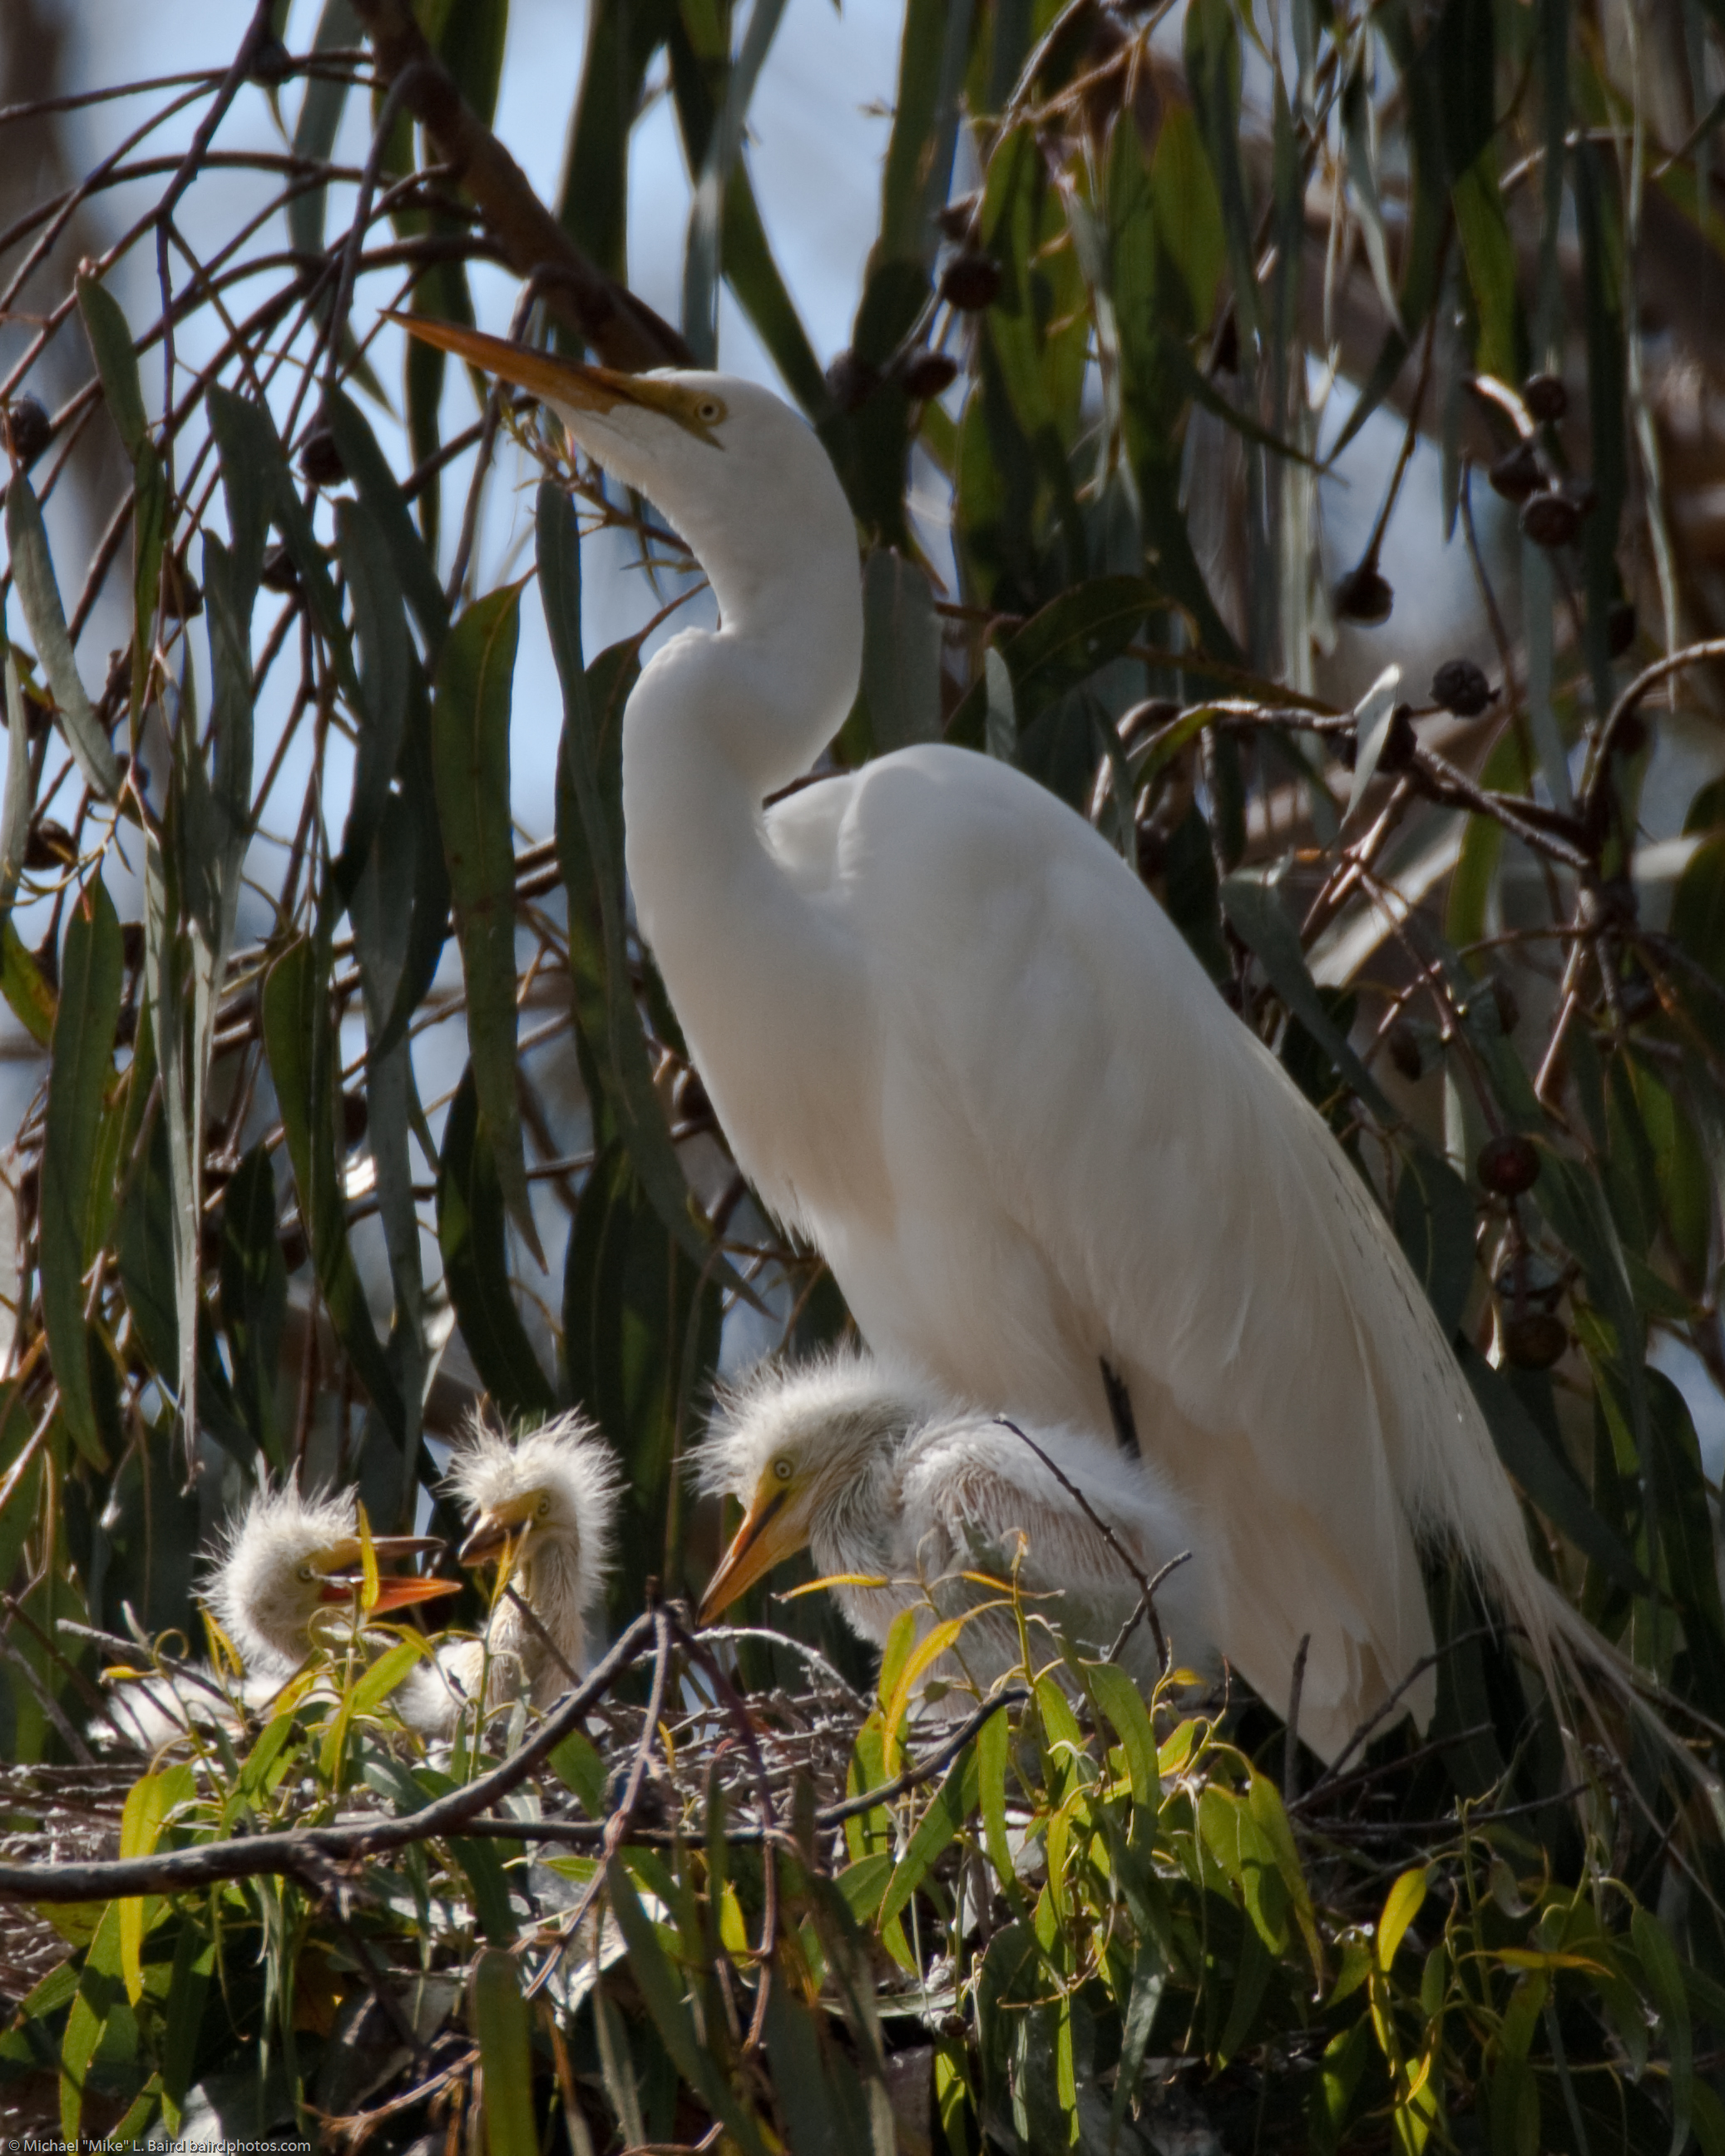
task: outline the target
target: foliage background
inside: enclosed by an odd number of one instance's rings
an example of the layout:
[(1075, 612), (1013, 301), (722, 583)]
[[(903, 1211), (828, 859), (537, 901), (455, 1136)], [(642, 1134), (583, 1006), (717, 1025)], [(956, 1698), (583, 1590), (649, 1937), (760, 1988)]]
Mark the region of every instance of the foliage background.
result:
[[(128, 91), (98, 157), (55, 100), (52, 23), (8, 11), (11, 142), (0, 266), (7, 487), (8, 777), (0, 823), (0, 981), (28, 1075), (4, 1202), (16, 1249), (0, 1447), (1, 1718), (9, 1758), (80, 1769), (100, 1719), (96, 1643), (71, 1627), (198, 1636), (193, 1555), (260, 1470), (357, 1481), (378, 1526), (439, 1509), (439, 1445), (481, 1394), (507, 1416), (580, 1401), (628, 1464), (632, 1498), (612, 1618), (701, 1585), (720, 1522), (690, 1517), (679, 1466), (720, 1360), (832, 1337), (842, 1306), (754, 1208), (634, 942), (620, 878), (618, 718), (646, 622), (704, 601), (675, 549), (590, 474), (382, 321), (386, 305), (583, 341), (615, 364), (685, 353), (775, 372), (838, 465), (858, 514), (868, 619), (863, 688), (834, 760), (939, 736), (1014, 758), (1135, 859), (1245, 1020), (1276, 1045), (1373, 1181), (1457, 1342), (1553, 1573), (1648, 1673), (1702, 1717), (1725, 1708), (1716, 1521), (1725, 793), (1718, 784), (1720, 26), (1692, 0), (1649, 10), (1449, 1), (1283, 13), (911, 1), (903, 19), (877, 213), (842, 350), (816, 345), (762, 223), (746, 125), (783, 8), (593, 7), (552, 222), (486, 128), (512, 47), (504, 0), (357, 0), (279, 21), (266, 6), (205, 74)], [(525, 2019), (478, 1945), (531, 1962), (549, 1917), (543, 1869), (429, 1844), (412, 1908), (372, 1897), (340, 1922), (305, 1880), (212, 1888), (199, 1903), (110, 1901), (44, 1974), (22, 1938), (8, 2068), (68, 2126), (123, 2118), (139, 2131), (238, 2073), (236, 2102), (337, 2107), (312, 2054), (336, 2027), (379, 2034), (392, 1976), (418, 1969), (408, 2051), (453, 2046), (424, 2102), (477, 2118), (523, 2044), (568, 2136), (881, 2135), (925, 2127), (956, 2146), (1108, 2138), (1075, 2100), (1126, 2058), (1203, 2061), (1224, 2107), (1246, 2085), (1260, 2134), (1498, 2147), (1725, 2145), (1710, 2078), (1722, 1945), (1706, 1802), (1642, 1757), (1602, 1774), (1579, 1828), (1554, 1804), (1561, 1755), (1466, 1583), (1435, 1580), (1449, 1645), (1434, 1749), (1392, 1738), (1375, 1778), (1304, 1804), (1273, 1715), (1248, 1711), (1224, 1732), (1240, 1751), (1091, 1672), (994, 1718), (927, 1793), (854, 1828), (782, 1815), (783, 1879), (732, 1877), (711, 1791), (660, 1763), (692, 1838), (594, 1873), (628, 1948), (628, 1975)], [(222, 1837), (239, 1816), (318, 1823), (364, 1786), (411, 1810), (376, 1686), (343, 1712), (314, 1691), (275, 1736), (136, 1784), (126, 1851)], [(669, 134), (691, 177), (679, 275), (630, 300), (633, 142)], [(877, 1674), (818, 1598), (778, 1614), (879, 1704), (855, 1711), (850, 1788), (890, 1782), (905, 1665)], [(674, 1698), (721, 1715), (728, 1678), (640, 1634)], [(807, 1664), (792, 1646), (742, 1642), (733, 1674), (763, 1703)], [(578, 1756), (541, 1800), (608, 1807)], [(1426, 684), (1457, 659), (1482, 668), (1491, 701)]]

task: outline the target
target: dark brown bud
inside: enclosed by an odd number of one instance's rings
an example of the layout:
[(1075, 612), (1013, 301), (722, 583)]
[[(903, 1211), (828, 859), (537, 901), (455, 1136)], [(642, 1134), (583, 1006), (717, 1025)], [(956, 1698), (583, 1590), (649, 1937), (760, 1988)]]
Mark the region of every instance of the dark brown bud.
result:
[(341, 1099), (341, 1122), (344, 1146), (350, 1150), (359, 1146), (365, 1138), (368, 1127), (368, 1106), (365, 1095), (358, 1091), (343, 1092)]
[(1517, 1197), (1532, 1188), (1539, 1173), (1540, 1162), (1538, 1149), (1528, 1138), (1516, 1132), (1492, 1138), (1481, 1147), (1476, 1161), (1476, 1172), (1484, 1188), (1496, 1195)]
[(1560, 1359), (1568, 1347), (1568, 1330), (1559, 1317), (1547, 1311), (1532, 1310), (1503, 1319), (1504, 1349), (1508, 1361), (1517, 1368), (1538, 1370), (1549, 1368)]
[(268, 87), (278, 86), (295, 74), (297, 64), (281, 38), (270, 32), (258, 39), (249, 55), (247, 72), (250, 80)]
[[(26, 720), (27, 737), (33, 743), (40, 739), (52, 727), (54, 714), (53, 707), (41, 690), (28, 680), (21, 684)], [(9, 718), (4, 708), (3, 699), (0, 699), (0, 728), (9, 726)]]
[(0, 415), (0, 424), (3, 424), (5, 447), (13, 460), (21, 468), (28, 470), (49, 446), (54, 431), (48, 411), (36, 398), (26, 394), (12, 401)]
[(939, 282), (939, 295), (956, 309), (968, 312), (982, 311), (993, 304), (1001, 289), (1002, 280), (1001, 266), (989, 254), (968, 246), (954, 254), (943, 268)]
[(880, 377), (878, 367), (847, 348), (839, 352), (825, 372), (829, 391), (840, 410), (850, 413), (860, 408), (878, 388)]
[(679, 1075), (673, 1091), (674, 1118), (680, 1125), (711, 1126), (716, 1119), (704, 1083), (693, 1068), (685, 1068)]
[(1506, 499), (1522, 502), (1543, 485), (1543, 477), (1538, 457), (1530, 442), (1522, 441), (1497, 459), (1489, 469), (1488, 478), (1493, 490)]
[(297, 465), (303, 476), (315, 486), (326, 489), (340, 485), (347, 477), (346, 467), (330, 429), (319, 427), (306, 436), (300, 447)]
[(259, 580), (264, 588), (279, 593), (290, 594), (299, 589), (299, 580), (297, 572), (285, 547), (279, 542), (271, 546), (264, 556)]
[(1513, 1034), (1520, 1021), (1521, 1014), (1518, 1003), (1507, 982), (1500, 976), (1493, 976), (1490, 984), (1490, 990), (1497, 1013), (1501, 1031), (1506, 1038)]
[(117, 1014), (115, 1035), (116, 1045), (124, 1047), (131, 1045), (135, 1041), (138, 1019), (138, 1007), (135, 997), (123, 1002)]
[(1378, 757), (1378, 769), (1387, 773), (1405, 770), (1412, 762), (1417, 739), (1412, 722), (1411, 707), (1404, 703), (1395, 706)]
[(77, 855), (69, 834), (60, 824), (44, 818), (33, 822), (28, 831), (23, 866), (31, 870), (47, 870), (74, 863)]
[(955, 242), (963, 242), (971, 232), (982, 202), (980, 192), (972, 192), (952, 199), (937, 213), (936, 223), (943, 237)]
[(1340, 618), (1362, 626), (1378, 626), (1390, 617), (1394, 603), (1394, 593), (1387, 580), (1370, 564), (1362, 564), (1340, 579), (1335, 591), (1336, 610)]
[(1610, 606), (1606, 619), (1606, 636), (1608, 649), (1612, 658), (1624, 656), (1634, 645), (1637, 631), (1637, 618), (1635, 607), (1631, 601), (1622, 600)]
[(162, 582), (162, 603), (163, 613), (169, 619), (193, 619), (203, 613), (204, 603), (202, 588), (184, 567), (171, 567)]
[(1138, 824), (1136, 829), (1136, 856), (1138, 872), (1143, 881), (1151, 882), (1163, 875), (1166, 868), (1168, 848), (1167, 835), (1155, 822), (1147, 819)]
[(1486, 674), (1472, 660), (1464, 658), (1448, 660), (1438, 668), (1432, 680), (1431, 694), (1434, 701), (1460, 717), (1474, 717), (1486, 711), (1494, 697)]
[(280, 1232), (279, 1240), (286, 1271), (291, 1275), (304, 1265), (309, 1255), (309, 1246), (303, 1224), (296, 1219), (289, 1222)]
[(1566, 388), (1560, 376), (1550, 373), (1540, 373), (1529, 378), (1522, 389), (1522, 401), (1530, 417), (1538, 424), (1554, 423), (1562, 419), (1568, 411), (1568, 399)]
[(899, 376), (906, 394), (916, 401), (927, 401), (940, 396), (957, 377), (957, 362), (944, 352), (924, 349), (911, 353), (901, 365)]
[(1584, 514), (1582, 505), (1565, 493), (1551, 489), (1533, 494), (1524, 502), (1520, 516), (1521, 530), (1532, 542), (1550, 551), (1571, 544), (1578, 534)]
[(126, 971), (136, 971), (143, 964), (146, 953), (146, 935), (144, 923), (138, 921), (127, 921), (121, 924), (123, 963)]
[(1391, 1024), (1385, 1038), (1385, 1046), (1393, 1066), (1402, 1077), (1409, 1082), (1416, 1082), (1423, 1075), (1424, 1063), (1419, 1039), (1413, 1028), (1404, 1019), (1399, 1018)]

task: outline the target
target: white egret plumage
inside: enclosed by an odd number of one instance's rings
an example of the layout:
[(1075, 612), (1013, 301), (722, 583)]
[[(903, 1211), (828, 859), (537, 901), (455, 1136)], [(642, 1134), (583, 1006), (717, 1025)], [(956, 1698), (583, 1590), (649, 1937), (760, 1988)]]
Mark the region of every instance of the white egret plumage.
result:
[[(798, 1365), (764, 1364), (721, 1396), (697, 1464), (702, 1489), (739, 1498), (746, 1515), (708, 1588), (700, 1614), (706, 1622), (779, 1562), (805, 1545), (855, 1630), (879, 1645), (907, 1606), (945, 1617), (985, 1607), (964, 1626), (956, 1660), (978, 1686), (1020, 1664), (1018, 1621), (985, 1580), (1015, 1573), (1025, 1608), (1091, 1656), (1106, 1655), (1139, 1611), (1142, 1582), (1186, 1555), (1156, 1593), (1156, 1614), (1176, 1663), (1202, 1669), (1214, 1659), (1202, 1538), (1163, 1479), (1092, 1432), (1061, 1426), (1019, 1430), (995, 1415), (954, 1405), (925, 1380), (865, 1355), (839, 1353)], [(1153, 1625), (1140, 1621), (1128, 1634), (1120, 1660), (1148, 1690), (1160, 1675)]]
[[(362, 1614), (363, 1557), (353, 1491), (305, 1494), (288, 1486), (260, 1490), (217, 1536), (203, 1563), (202, 1592), (213, 1619), (242, 1662), (238, 1696), (248, 1707), (264, 1707), (316, 1649), (337, 1647), (357, 1625), (455, 1592), (458, 1582), (427, 1576), (379, 1573), (377, 1600)], [(221, 1688), (215, 1684), (153, 1679), (141, 1685), (126, 1684), (119, 1697), (121, 1717), (151, 1746), (184, 1729), (188, 1719), (225, 1718)], [(379, 1565), (443, 1547), (434, 1537), (372, 1537), (372, 1553)]]
[[(547, 401), (578, 445), (657, 505), (691, 545), (717, 598), (720, 628), (677, 634), (645, 666), (626, 706), (622, 748), (627, 864), (639, 922), (734, 1155), (767, 1204), (824, 1253), (869, 1344), (922, 1368), (949, 1394), (1041, 1423), (1108, 1430), (1110, 1373), (1127, 1390), (1143, 1449), (1205, 1528), (1217, 1645), (1265, 1698), (1286, 1702), (1300, 1640), (1309, 1635), (1300, 1730), (1330, 1758), (1433, 1648), (1419, 1548), (1423, 1541), (1474, 1568), (1548, 1669), (1589, 1635), (1533, 1564), (1518, 1504), (1448, 1342), (1363, 1182), (1272, 1055), (1229, 1010), (1173, 925), (1111, 845), (1050, 793), (1004, 762), (940, 745), (912, 746), (762, 805), (809, 769), (850, 711), (860, 671), (861, 619), (855, 521), (814, 434), (770, 391), (726, 375), (671, 371), (628, 377), (417, 319), (408, 327)], [(1423, 1726), (1436, 1696), (1430, 1668), (1402, 1696)]]
[(403, 1716), (428, 1734), (445, 1732), (484, 1686), (488, 1707), (526, 1691), (536, 1707), (550, 1705), (588, 1666), (591, 1627), (603, 1603), (612, 1560), (620, 1479), (614, 1455), (586, 1418), (572, 1412), (513, 1435), (475, 1420), (464, 1433), (451, 1458), (446, 1485), (466, 1516), (470, 1531), (457, 1555), (464, 1565), (506, 1564), (509, 1593), (498, 1595), (483, 1636), (447, 1641), (438, 1651), (435, 1666), (415, 1672), (399, 1696)]

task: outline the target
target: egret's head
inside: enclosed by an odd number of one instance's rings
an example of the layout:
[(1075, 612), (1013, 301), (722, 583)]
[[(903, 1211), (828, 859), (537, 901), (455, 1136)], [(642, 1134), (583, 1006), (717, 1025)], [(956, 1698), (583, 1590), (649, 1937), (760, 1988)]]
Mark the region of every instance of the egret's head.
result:
[(762, 589), (836, 572), (855, 593), (856, 552), (855, 521), (825, 450), (806, 422), (770, 389), (733, 376), (691, 370), (627, 373), (578, 362), (452, 323), (396, 316), (411, 333), (531, 393), (556, 411), (572, 441), (613, 475), (655, 503), (689, 543), (709, 575), (726, 618), (742, 611)]
[(451, 1460), (447, 1486), (467, 1515), (470, 1530), (458, 1554), (463, 1564), (490, 1563), (514, 1551), (521, 1565), (530, 1568), (547, 1553), (555, 1553), (578, 1577), (580, 1605), (590, 1608), (601, 1599), (611, 1563), (620, 1478), (613, 1454), (590, 1423), (578, 1413), (569, 1413), (512, 1437), (476, 1420), (470, 1424)]
[[(223, 1533), (204, 1584), (204, 1594), (218, 1624), (244, 1658), (254, 1658), (261, 1650), (296, 1662), (319, 1642), (319, 1620), (357, 1607), (362, 1581), (362, 1555), (352, 1491), (304, 1496), (291, 1486), (260, 1491)], [(378, 1599), (368, 1614), (374, 1617), (455, 1591), (458, 1583), (429, 1577), (380, 1575)], [(373, 1537), (372, 1548), (380, 1566), (404, 1556), (442, 1548), (435, 1537)]]
[(703, 1597), (699, 1618), (707, 1622), (771, 1568), (816, 1537), (844, 1544), (859, 1543), (882, 1525), (871, 1516), (883, 1501), (879, 1476), (911, 1432), (928, 1420), (933, 1404), (916, 1381), (856, 1353), (841, 1353), (798, 1366), (764, 1363), (740, 1383), (721, 1392), (708, 1435), (696, 1456), (696, 1471), (703, 1493), (734, 1496), (746, 1513)]

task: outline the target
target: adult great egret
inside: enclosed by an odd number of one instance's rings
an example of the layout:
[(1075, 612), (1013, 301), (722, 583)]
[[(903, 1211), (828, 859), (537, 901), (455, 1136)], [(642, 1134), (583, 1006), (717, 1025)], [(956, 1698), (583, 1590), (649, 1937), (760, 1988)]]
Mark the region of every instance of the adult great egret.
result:
[(451, 1456), (447, 1486), (467, 1514), (470, 1530), (458, 1554), (464, 1565), (509, 1562), (511, 1583), (521, 1599), (500, 1597), (482, 1637), (449, 1640), (438, 1650), (434, 1664), (413, 1672), (397, 1698), (403, 1718), (426, 1734), (446, 1734), (484, 1686), (487, 1708), (526, 1688), (536, 1707), (549, 1706), (586, 1666), (588, 1625), (602, 1604), (610, 1567), (620, 1479), (614, 1457), (591, 1424), (578, 1414), (567, 1414), (514, 1437), (473, 1421)]
[[(1193, 1538), (1176, 1500), (1147, 1463), (1132, 1463), (1109, 1441), (1081, 1429), (1034, 1427), (1021, 1433), (999, 1418), (945, 1402), (928, 1383), (861, 1354), (834, 1353), (798, 1366), (764, 1364), (722, 1395), (696, 1461), (703, 1490), (741, 1498), (746, 1516), (707, 1589), (699, 1614), (705, 1623), (778, 1562), (807, 1544), (819, 1573), (844, 1578), (833, 1590), (852, 1629), (879, 1645), (906, 1606), (947, 1616), (992, 1604), (966, 1624), (953, 1657), (980, 1687), (1020, 1663), (1017, 1623), (996, 1592), (965, 1575), (981, 1568), (998, 1578), (1015, 1562), (1025, 1604), (1093, 1655), (1106, 1655), (1139, 1609), (1141, 1582), (1192, 1549)], [(1211, 1659), (1212, 1620), (1202, 1559), (1173, 1571), (1156, 1594), (1158, 1618), (1177, 1661), (1198, 1667)], [(1128, 1635), (1121, 1660), (1147, 1689), (1161, 1674), (1152, 1625), (1141, 1621)]]
[[(1170, 921), (1111, 846), (1053, 795), (1004, 763), (942, 746), (912, 746), (762, 806), (810, 766), (848, 714), (859, 676), (862, 626), (855, 525), (829, 460), (809, 428), (764, 388), (717, 373), (669, 371), (634, 377), (567, 362), (446, 323), (405, 326), (547, 402), (578, 446), (655, 502), (691, 544), (717, 597), (721, 627), (677, 634), (646, 665), (626, 706), (622, 747), (627, 863), (639, 922), (735, 1157), (772, 1210), (822, 1250), (868, 1342), (925, 1369), (951, 1394), (1040, 1423), (1108, 1430), (1110, 1375), (1127, 1391), (1141, 1441), (1189, 1511), (1209, 1558), (1217, 1646), (1272, 1704), (1287, 1701), (1299, 1641), (1309, 1634), (1300, 1732), (1329, 1760), (1434, 1645), (1417, 1545), (1423, 1539), (1478, 1572), (1548, 1670), (1593, 1637), (1537, 1572), (1514, 1494), (1448, 1343), (1366, 1187), (1275, 1058), (1226, 1007)], [(1436, 1697), (1429, 1668), (1402, 1695), (1423, 1727)]]

